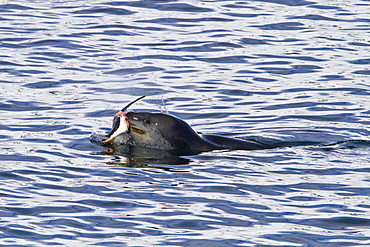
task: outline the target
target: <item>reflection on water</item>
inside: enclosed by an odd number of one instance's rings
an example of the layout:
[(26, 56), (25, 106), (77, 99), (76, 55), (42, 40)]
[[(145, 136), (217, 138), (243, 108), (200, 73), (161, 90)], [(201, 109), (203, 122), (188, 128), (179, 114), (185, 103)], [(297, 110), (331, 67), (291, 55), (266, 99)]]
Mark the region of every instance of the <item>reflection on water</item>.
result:
[[(16, 1), (0, 4), (0, 111), (0, 195), (0, 241), (2, 246), (82, 245), (107, 246), (255, 246), (299, 246), (370, 245), (369, 218), (369, 94), (369, 2), (357, 0), (347, 2), (290, 0), (246, 1), (100, 1), (93, 2), (79, 1)], [(218, 151), (195, 154), (180, 154), (167, 151), (129, 147), (103, 147), (90, 142), (91, 133), (105, 134), (109, 132), (113, 115), (126, 104), (143, 94), (149, 97), (135, 104), (135, 110), (166, 112), (183, 119), (198, 132), (228, 136), (274, 144), (278, 148), (255, 151)]]
[(93, 134), (91, 138), (91, 142), (101, 146), (108, 150), (95, 153), (95, 155), (105, 155), (115, 157), (112, 161), (107, 162), (108, 164), (113, 165), (121, 165), (133, 167), (141, 167), (146, 166), (149, 164), (162, 164), (177, 165), (188, 164), (190, 160), (182, 157), (184, 156), (195, 155), (199, 153), (194, 151), (181, 151), (152, 148), (143, 147), (130, 145), (118, 144), (113, 145), (109, 143), (105, 144), (101, 142), (102, 136), (97, 134)]

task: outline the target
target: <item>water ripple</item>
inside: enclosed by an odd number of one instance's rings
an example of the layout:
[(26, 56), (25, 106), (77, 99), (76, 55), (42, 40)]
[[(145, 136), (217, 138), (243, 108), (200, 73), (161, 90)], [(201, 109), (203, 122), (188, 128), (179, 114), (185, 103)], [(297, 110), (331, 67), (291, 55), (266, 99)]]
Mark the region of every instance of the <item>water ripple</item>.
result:
[[(369, 245), (369, 127), (369, 75), (368, 2), (359, 0), (348, 3), (324, 1), (291, 0), (231, 1), (123, 1), (99, 0), (94, 2), (79, 1), (65, 2), (18, 1), (1, 5), (0, 51), (0, 111), (0, 194), (2, 199), (0, 205), (0, 245), (9, 246), (77, 245), (106, 246), (197, 246), (296, 246)], [(133, 106), (130, 110), (168, 113), (181, 118), (198, 132), (256, 141), (277, 146), (273, 149), (252, 151), (222, 150), (197, 154), (131, 147), (101, 146), (101, 142), (110, 129), (113, 115), (127, 103), (142, 95), (148, 96)]]

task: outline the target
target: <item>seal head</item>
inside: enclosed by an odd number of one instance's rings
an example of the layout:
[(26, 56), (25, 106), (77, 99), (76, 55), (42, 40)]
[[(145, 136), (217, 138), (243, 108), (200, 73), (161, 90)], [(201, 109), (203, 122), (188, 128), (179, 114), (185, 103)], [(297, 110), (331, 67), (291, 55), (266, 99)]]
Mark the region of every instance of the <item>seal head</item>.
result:
[(158, 113), (147, 113), (143, 112), (139, 113), (131, 112), (126, 113), (130, 127), (129, 132), (134, 143), (139, 146), (143, 146), (155, 148), (178, 150), (209, 150), (214, 149), (214, 145), (210, 145), (197, 134), (187, 123), (180, 119), (166, 114)]

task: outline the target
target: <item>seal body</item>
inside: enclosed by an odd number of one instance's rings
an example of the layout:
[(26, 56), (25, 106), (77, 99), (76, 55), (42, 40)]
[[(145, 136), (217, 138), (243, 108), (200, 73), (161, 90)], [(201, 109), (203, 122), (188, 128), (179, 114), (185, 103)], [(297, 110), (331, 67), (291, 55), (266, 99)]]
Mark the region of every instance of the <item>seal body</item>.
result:
[(200, 136), (184, 121), (176, 117), (170, 115), (159, 113), (137, 112), (129, 112), (125, 114), (126, 120), (129, 124), (128, 132), (123, 132), (121, 138), (118, 134), (115, 142), (123, 139), (128, 140), (128, 144), (145, 147), (172, 150), (183, 150), (206, 151), (226, 149), (235, 150), (255, 150), (269, 148), (259, 143), (238, 139), (231, 138), (215, 135), (206, 135)]

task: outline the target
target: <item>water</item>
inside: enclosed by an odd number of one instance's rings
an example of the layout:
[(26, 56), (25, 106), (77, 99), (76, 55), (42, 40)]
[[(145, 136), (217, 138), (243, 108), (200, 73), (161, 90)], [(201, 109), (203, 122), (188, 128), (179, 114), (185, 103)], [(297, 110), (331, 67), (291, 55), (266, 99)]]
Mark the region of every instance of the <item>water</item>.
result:
[[(2, 246), (233, 246), (365, 246), (370, 244), (370, 210), (369, 71), (370, 55), (368, 1), (311, 1), (306, 0), (238, 1), (16, 1), (0, 4), (0, 85), (1, 89), (0, 160), (0, 240)], [(128, 154), (117, 150), (112, 152), (90, 142), (92, 133), (104, 134), (109, 131), (113, 114), (130, 101), (144, 94), (148, 97), (132, 106), (134, 110), (167, 112), (183, 119), (199, 132), (279, 143), (280, 148), (254, 151), (217, 151), (191, 155), (176, 156), (163, 151), (135, 150)]]

